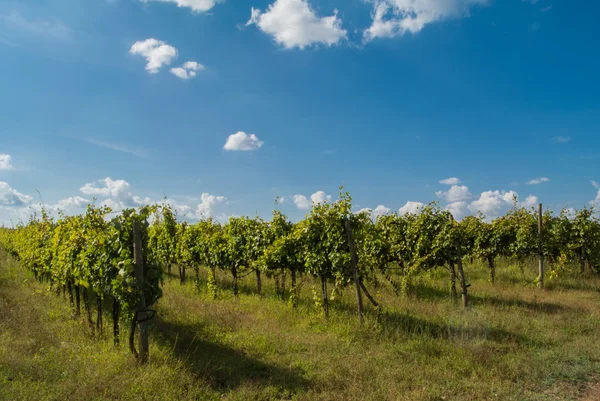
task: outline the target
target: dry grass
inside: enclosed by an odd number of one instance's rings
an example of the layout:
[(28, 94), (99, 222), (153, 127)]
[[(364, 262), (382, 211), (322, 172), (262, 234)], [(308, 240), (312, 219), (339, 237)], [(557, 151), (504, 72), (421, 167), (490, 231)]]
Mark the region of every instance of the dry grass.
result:
[(91, 337), (86, 325), (73, 318), (68, 302), (48, 291), (47, 285), (36, 282), (12, 262), (0, 256), (0, 399), (13, 400), (280, 400), (584, 400), (592, 394), (585, 384), (600, 372), (600, 347), (596, 346), (600, 327), (600, 281), (599, 277), (572, 278), (550, 283), (551, 290), (541, 291), (532, 286), (533, 273), (502, 267), (495, 286), (486, 282), (486, 270), (470, 265), (468, 271), (472, 284), (472, 307), (466, 311), (449, 301), (444, 270), (422, 276), (415, 285), (415, 294), (406, 298), (396, 297), (384, 283), (372, 294), (385, 306), (379, 314), (369, 305), (364, 327), (357, 325), (352, 290), (345, 291), (333, 300), (330, 320), (326, 321), (312, 302), (312, 280), (305, 281), (299, 306), (295, 311), (286, 302), (276, 298), (271, 280), (265, 280), (265, 296), (255, 296), (252, 275), (242, 282), (240, 298), (231, 297), (228, 278), (219, 274), (219, 299), (211, 300), (201, 279), (200, 294), (192, 281), (181, 287), (177, 280), (167, 280), (152, 329), (151, 364), (139, 368), (124, 346), (115, 349), (110, 339), (97, 340)]

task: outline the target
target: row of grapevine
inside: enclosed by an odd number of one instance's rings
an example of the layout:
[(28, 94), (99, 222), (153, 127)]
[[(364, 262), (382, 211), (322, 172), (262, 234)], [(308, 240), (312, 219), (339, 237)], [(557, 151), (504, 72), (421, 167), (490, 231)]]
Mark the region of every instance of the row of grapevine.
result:
[[(369, 287), (376, 286), (383, 276), (399, 292), (408, 292), (417, 274), (439, 268), (447, 269), (451, 299), (458, 299), (458, 285), (465, 307), (468, 303), (468, 282), (463, 264), (465, 260), (480, 259), (489, 266), (490, 282), (496, 279), (496, 263), (499, 258), (513, 259), (521, 268), (531, 258), (543, 254), (550, 269), (550, 277), (556, 277), (571, 269), (595, 271), (600, 270), (600, 223), (592, 209), (584, 208), (573, 214), (565, 210), (556, 216), (548, 211), (542, 216), (544, 245), (540, 247), (537, 213), (516, 205), (504, 216), (487, 223), (482, 216), (471, 216), (456, 222), (450, 213), (433, 203), (422, 208), (418, 214), (391, 214), (372, 219), (369, 213), (352, 213), (352, 199), (348, 193), (341, 191), (339, 201), (314, 205), (305, 219), (293, 224), (279, 211), (274, 211), (270, 222), (258, 218), (232, 217), (224, 225), (210, 218), (195, 223), (179, 222), (170, 207), (166, 205), (127, 210), (112, 219), (110, 209), (90, 207), (84, 216), (62, 216), (55, 222), (45, 214), (16, 229), (0, 231), (0, 243), (39, 277), (76, 293), (78, 309), (80, 288), (88, 311), (88, 291), (95, 293), (98, 299), (113, 299), (115, 310), (131, 322), (135, 320), (135, 309), (141, 294), (136, 288), (133, 270), (133, 222), (141, 223), (146, 271), (144, 297), (150, 306), (161, 296), (160, 282), (163, 270), (178, 266), (181, 282), (186, 280), (186, 271), (192, 269), (198, 277), (201, 269), (207, 268), (209, 292), (216, 298), (215, 272), (218, 268), (232, 277), (233, 294), (238, 295), (238, 279), (251, 274), (256, 277), (256, 292), (261, 294), (263, 277), (274, 278), (278, 295), (296, 305), (298, 295), (298, 275), (313, 276), (320, 284), (319, 302), (326, 316), (329, 311), (329, 294), (353, 285), (356, 289), (360, 315), (363, 293), (377, 308), (378, 304), (369, 291)], [(286, 282), (289, 277), (292, 285), (286, 290)]]
[[(103, 305), (110, 302), (112, 307), (114, 343), (119, 342), (119, 322), (124, 321), (130, 325), (130, 348), (137, 355), (134, 344), (134, 333), (140, 310), (139, 306), (144, 298), (146, 306), (152, 306), (161, 296), (162, 268), (148, 246), (149, 218), (157, 207), (143, 207), (138, 210), (128, 209), (113, 217), (110, 208), (89, 206), (85, 214), (76, 216), (59, 216), (55, 222), (43, 209), (40, 217), (34, 215), (29, 222), (14, 229), (0, 229), (0, 244), (11, 254), (17, 258), (22, 266), (32, 271), (39, 280), (49, 282), (54, 290), (66, 292), (77, 316), (81, 315), (81, 297), (92, 331), (102, 332)], [(143, 266), (143, 282), (136, 278), (135, 253), (140, 252)], [(134, 250), (134, 226), (139, 227), (140, 250)], [(97, 315), (95, 325), (93, 321), (91, 299), (96, 299)]]
[[(233, 217), (223, 225), (210, 218), (193, 224), (178, 221), (169, 208), (161, 209), (149, 231), (151, 246), (164, 266), (178, 265), (182, 282), (187, 268), (197, 273), (204, 267), (208, 268), (208, 287), (216, 297), (214, 278), (215, 270), (220, 269), (232, 276), (233, 292), (237, 296), (239, 277), (255, 274), (257, 293), (261, 293), (263, 275), (274, 278), (279, 296), (288, 296), (292, 305), (296, 304), (297, 294), (296, 282), (299, 274), (309, 275), (320, 281), (320, 297), (324, 313), (328, 313), (328, 285), (333, 285), (334, 292), (351, 285), (356, 285), (359, 299), (363, 292), (374, 305), (378, 305), (368, 290), (369, 284), (376, 285), (379, 277), (385, 277), (399, 293), (408, 291), (415, 276), (424, 271), (440, 268), (448, 269), (451, 298), (458, 299), (458, 284), (466, 307), (469, 284), (463, 266), (463, 260), (480, 259), (489, 266), (490, 281), (495, 282), (497, 258), (511, 259), (523, 268), (526, 261), (540, 254), (538, 217), (534, 211), (516, 205), (505, 215), (489, 223), (481, 216), (469, 216), (459, 222), (454, 220), (450, 212), (442, 209), (435, 203), (426, 206), (417, 214), (379, 216), (374, 222), (369, 213), (352, 214), (352, 198), (344, 191), (337, 202), (315, 204), (305, 219), (293, 224), (280, 211), (274, 211), (270, 223), (259, 218)], [(573, 214), (566, 210), (555, 216), (548, 210), (543, 216), (544, 242), (542, 252), (548, 263), (551, 277), (555, 277), (576, 266), (582, 270), (598, 271), (600, 267), (600, 223), (591, 209), (585, 208)], [(353, 239), (357, 269), (353, 269), (349, 239)], [(292, 278), (289, 290), (285, 290), (285, 277)], [(348, 221), (353, 235), (348, 236)]]

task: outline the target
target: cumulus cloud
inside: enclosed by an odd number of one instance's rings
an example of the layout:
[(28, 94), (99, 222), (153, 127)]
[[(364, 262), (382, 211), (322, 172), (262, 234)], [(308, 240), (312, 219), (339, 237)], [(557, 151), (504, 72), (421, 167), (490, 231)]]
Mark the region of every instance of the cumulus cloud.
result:
[(142, 198), (138, 196), (134, 196), (131, 191), (131, 186), (126, 180), (113, 180), (109, 177), (92, 183), (88, 183), (79, 189), (84, 195), (102, 197), (108, 198), (101, 203), (102, 206), (108, 206), (116, 210), (148, 204), (154, 203), (152, 199), (148, 198)]
[(526, 208), (530, 208), (536, 206), (538, 203), (539, 205), (539, 198), (533, 195), (529, 195), (520, 205)]
[(438, 182), (441, 184), (448, 185), (456, 185), (461, 183), (460, 179), (459, 179), (456, 177), (449, 177), (451, 178), (444, 179)]
[(591, 182), (594, 187), (594, 188), (598, 189), (598, 192), (596, 198), (590, 202), (593, 206), (598, 207), (600, 207), (600, 183), (597, 182), (593, 180)]
[(292, 197), (294, 203), (297, 207), (297, 208), (305, 210), (309, 209), (311, 207), (312, 203), (306, 196), (298, 194), (297, 194)]
[(544, 183), (550, 182), (551, 181), (549, 178), (545, 177), (539, 177), (541, 178), (536, 178), (531, 180), (526, 184), (531, 185), (538, 185)]
[(389, 214), (391, 211), (391, 209), (383, 205), (379, 205), (374, 209), (368, 208), (364, 208), (358, 211), (357, 214), (366, 213), (371, 216), (371, 217), (376, 219), (377, 217)]
[(496, 190), (494, 191), (489, 191), (483, 192), (479, 198), (469, 204), (468, 208), (471, 212), (476, 213), (480, 212), (491, 219), (499, 216), (504, 209), (507, 209), (512, 206), (514, 201), (518, 196), (516, 192), (512, 191), (502, 191)]
[(467, 202), (463, 201), (459, 201), (448, 204), (445, 209), (451, 212), (450, 213), (454, 216), (454, 218), (458, 220), (465, 216), (467, 213), (467, 209), (468, 205)]
[(471, 199), (472, 195), (469, 190), (467, 186), (454, 185), (447, 191), (439, 191), (435, 193), (438, 197), (446, 199), (449, 202), (456, 202), (465, 201)]
[(10, 187), (8, 183), (0, 181), (0, 205), (9, 206), (22, 206), (31, 202), (33, 199), (31, 196), (23, 194)]
[(390, 213), (391, 209), (382, 205), (378, 205), (373, 211), (373, 215), (376, 217), (386, 215)]
[(178, 53), (176, 48), (162, 41), (152, 38), (150, 38), (143, 41), (138, 41), (133, 44), (129, 51), (130, 54), (135, 55), (141, 55), (146, 59), (147, 63), (145, 69), (151, 74), (157, 74), (161, 68), (166, 65), (170, 65), (173, 59), (177, 57)]
[(73, 196), (75, 197), (70, 197), (59, 201), (56, 206), (59, 209), (64, 210), (74, 208), (86, 208), (89, 203), (90, 205), (90, 200), (88, 200), (79, 196)]
[(170, 71), (171, 73), (180, 78), (186, 80), (195, 77), (199, 71), (200, 71), (206, 68), (202, 65), (194, 61), (188, 61), (179, 67), (173, 68)]
[(206, 12), (210, 10), (215, 6), (218, 1), (216, 0), (140, 0), (145, 3), (150, 2), (160, 2), (173, 3), (177, 5), (177, 6), (181, 8), (185, 7), (190, 9), (195, 12), (202, 13)]
[(0, 154), (0, 170), (10, 170), (14, 169), (14, 168), (11, 161), (12, 157), (8, 154)]
[(331, 202), (332, 198), (332, 196), (331, 195), (327, 195), (324, 191), (317, 191), (311, 195), (311, 200), (313, 204), (317, 204), (322, 203)]
[(323, 191), (317, 191), (310, 196), (310, 199), (305, 196), (306, 195), (297, 194), (292, 197), (292, 199), (297, 208), (304, 210), (310, 209), (311, 206), (321, 203), (331, 202), (332, 196), (327, 194)]
[(131, 196), (130, 190), (131, 186), (126, 180), (113, 180), (109, 177), (106, 178), (92, 183), (85, 184), (80, 190), (83, 194), (87, 195), (111, 197), (113, 198), (120, 199)]
[(335, 45), (347, 37), (347, 31), (342, 28), (342, 20), (338, 17), (336, 9), (331, 17), (318, 17), (306, 0), (275, 0), (264, 13), (252, 7), (251, 17), (246, 25), (255, 25), (265, 33), (273, 37), (277, 43), (288, 49), (296, 47), (301, 49), (316, 44)]
[(223, 148), (228, 151), (252, 151), (257, 150), (262, 147), (264, 143), (258, 139), (255, 134), (248, 134), (244, 132), (240, 131), (235, 134), (230, 135), (227, 140)]
[(410, 33), (415, 34), (421, 31), (426, 25), (443, 20), (468, 16), (470, 9), (474, 6), (487, 4), (488, 0), (373, 0), (372, 25), (364, 31), (364, 39), (367, 41), (377, 38), (389, 38)]
[(227, 198), (223, 196), (218, 196), (212, 195), (208, 193), (203, 193), (201, 196), (201, 203), (198, 204), (196, 214), (198, 218), (209, 218), (215, 216), (216, 208), (220, 205), (227, 204)]
[(406, 204), (399, 209), (399, 213), (400, 215), (411, 214), (418, 214), (420, 211), (426, 205), (420, 202), (408, 201)]

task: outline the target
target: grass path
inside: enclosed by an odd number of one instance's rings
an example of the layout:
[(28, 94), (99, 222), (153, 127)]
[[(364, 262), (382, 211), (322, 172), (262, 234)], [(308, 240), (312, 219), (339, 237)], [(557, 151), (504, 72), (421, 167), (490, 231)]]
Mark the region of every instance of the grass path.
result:
[[(94, 339), (85, 323), (73, 317), (69, 304), (0, 253), (0, 400), (415, 400), (569, 400), (598, 401), (600, 387), (586, 384), (600, 374), (600, 279), (594, 278), (555, 282), (551, 291), (542, 291), (515, 281), (515, 273), (507, 269), (494, 287), (485, 282), (485, 270), (470, 269), (473, 307), (466, 312), (448, 302), (442, 271), (420, 280), (416, 286), (418, 297), (397, 298), (385, 286), (373, 293), (386, 307), (378, 322), (373, 309), (368, 311), (365, 327), (357, 327), (351, 291), (342, 293), (334, 300), (330, 321), (325, 321), (312, 303), (311, 281), (305, 282), (299, 308), (293, 311), (284, 301), (274, 298), (270, 279), (265, 284), (266, 297), (254, 296), (251, 277), (242, 283), (240, 299), (234, 299), (226, 287), (227, 279), (221, 275), (219, 300), (212, 300), (203, 288), (199, 295), (192, 282), (182, 286), (175, 280), (167, 280), (158, 309), (158, 317), (152, 321), (150, 365), (139, 368), (124, 346), (114, 348), (111, 338)], [(105, 316), (105, 326), (111, 326), (110, 318)]]

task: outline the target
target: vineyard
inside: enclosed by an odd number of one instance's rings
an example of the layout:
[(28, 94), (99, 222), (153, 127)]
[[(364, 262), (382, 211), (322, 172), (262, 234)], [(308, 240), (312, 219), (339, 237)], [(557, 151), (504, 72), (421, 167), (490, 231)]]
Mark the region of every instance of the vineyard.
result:
[[(100, 345), (108, 337), (104, 321), (112, 317), (112, 343), (119, 346), (124, 326), (128, 329), (129, 349), (142, 363), (148, 362), (148, 349), (153, 350), (153, 332), (160, 342), (170, 330), (165, 327), (165, 316), (186, 316), (202, 302), (203, 315), (219, 321), (230, 312), (210, 313), (211, 306), (222, 308), (225, 302), (239, 302), (232, 308), (247, 307), (262, 320), (270, 311), (279, 319), (290, 312), (300, 320), (307, 318), (325, 332), (343, 331), (342, 337), (363, 336), (352, 341), (365, 352), (365, 337), (379, 343), (409, 336), (436, 343), (435, 359), (466, 339), (476, 343), (495, 342), (497, 355), (511, 352), (503, 347), (545, 347), (502, 328), (478, 328), (470, 325), (483, 323), (484, 315), (457, 315), (467, 320), (457, 324), (425, 321), (407, 313), (423, 300), (434, 298), (437, 310), (454, 317), (458, 314), (492, 313), (490, 307), (506, 306), (521, 317), (519, 324), (537, 324), (562, 308), (557, 304), (572, 302), (567, 291), (586, 291), (577, 302), (597, 298), (600, 265), (600, 222), (592, 209), (564, 210), (560, 213), (522, 208), (516, 203), (506, 215), (488, 222), (483, 216), (471, 216), (458, 221), (435, 203), (423, 207), (418, 214), (389, 214), (373, 219), (370, 213), (352, 213), (352, 198), (342, 190), (338, 202), (314, 204), (306, 218), (294, 224), (276, 209), (270, 221), (246, 217), (232, 217), (224, 225), (210, 218), (193, 223), (178, 220), (168, 203), (113, 213), (109, 208), (89, 206), (85, 215), (52, 217), (44, 212), (17, 228), (0, 230), (0, 244), (12, 259), (65, 302), (75, 318)], [(600, 328), (597, 305), (590, 314), (572, 312), (572, 320), (563, 330), (583, 330), (585, 336)], [(600, 355), (593, 351), (586, 362), (587, 374), (580, 365), (572, 369), (579, 372), (578, 381), (600, 371)], [(491, 302), (483, 290), (525, 295), (528, 300)], [(252, 395), (258, 399), (291, 399), (298, 390), (281, 391), (282, 383), (275, 395)], [(184, 336), (168, 347), (190, 349), (196, 337)], [(406, 389), (407, 399), (444, 399), (415, 394)], [(529, 394), (522, 387), (505, 394)], [(162, 303), (179, 305), (173, 309), (161, 309)], [(458, 388), (448, 399), (460, 399)], [(550, 301), (536, 301), (536, 297), (554, 299)], [(354, 399), (347, 393), (339, 399)], [(389, 399), (387, 394), (372, 399)], [(475, 398), (482, 396), (469, 388)], [(286, 322), (297, 329), (297, 323)]]

